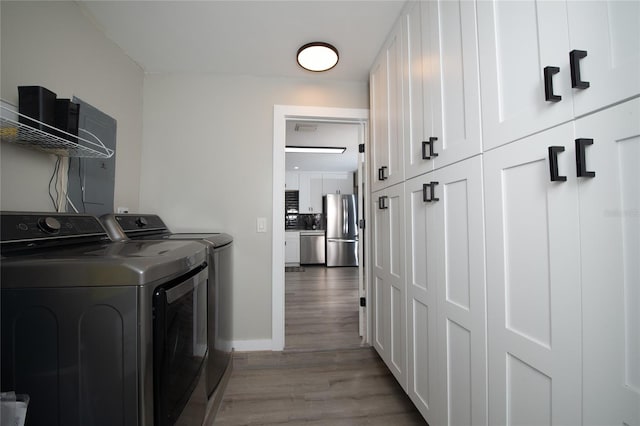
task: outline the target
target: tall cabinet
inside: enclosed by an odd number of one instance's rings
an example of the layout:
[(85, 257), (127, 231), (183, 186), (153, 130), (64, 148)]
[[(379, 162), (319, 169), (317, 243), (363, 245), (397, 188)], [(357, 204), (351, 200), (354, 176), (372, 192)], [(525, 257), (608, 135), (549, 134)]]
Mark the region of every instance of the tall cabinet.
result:
[[(402, 176), (373, 184), (373, 309), (375, 347), (429, 424), (529, 424), (640, 425), (640, 171), (640, 3), (623, 1), (489, 1), (408, 1), (371, 71), (373, 180), (377, 179), (379, 135), (388, 135), (381, 145), (403, 152)], [(391, 272), (397, 265), (399, 230), (403, 229), (404, 271)], [(403, 330), (391, 325), (401, 309), (405, 309), (405, 339), (394, 336)], [(390, 88), (401, 89), (401, 108), (389, 98)], [(389, 123), (398, 123), (403, 132), (388, 133)], [(402, 353), (406, 357), (404, 374), (399, 367)], [(404, 305), (392, 298), (403, 292)], [(396, 214), (404, 202), (403, 216)]]

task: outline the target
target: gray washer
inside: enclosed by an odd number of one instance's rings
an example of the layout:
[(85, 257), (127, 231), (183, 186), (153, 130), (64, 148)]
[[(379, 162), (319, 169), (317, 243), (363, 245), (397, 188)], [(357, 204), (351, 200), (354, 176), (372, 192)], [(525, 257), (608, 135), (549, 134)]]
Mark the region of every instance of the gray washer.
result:
[[(111, 242), (97, 219), (93, 216), (53, 213), (2, 212), (1, 264), (2, 364), (1, 381), (2, 391), (11, 390), (30, 395), (26, 425), (154, 425), (152, 293), (159, 286), (193, 273), (206, 261), (206, 253), (201, 244), (183, 241)], [(206, 397), (203, 383), (199, 386), (201, 395), (194, 391), (185, 406), (184, 413), (205, 418), (200, 402)], [(200, 274), (206, 279), (206, 269)]]
[(207, 369), (207, 395), (211, 396), (231, 362), (232, 345), (233, 295), (232, 287), (233, 283), (233, 263), (232, 236), (225, 233), (172, 233), (159, 216), (151, 214), (109, 214), (99, 217), (111, 239), (115, 241), (134, 240), (188, 240), (197, 241), (205, 245), (208, 251), (209, 276), (208, 287), (208, 319), (207, 323), (208, 331), (209, 353)]

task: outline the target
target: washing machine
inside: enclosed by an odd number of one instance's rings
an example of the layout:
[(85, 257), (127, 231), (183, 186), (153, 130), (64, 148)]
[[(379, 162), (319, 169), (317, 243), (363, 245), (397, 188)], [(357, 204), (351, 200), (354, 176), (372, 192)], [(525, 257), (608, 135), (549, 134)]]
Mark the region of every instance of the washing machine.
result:
[(221, 383), (221, 378), (231, 369), (233, 300), (233, 284), (232, 280), (233, 254), (232, 248), (233, 238), (225, 233), (172, 233), (159, 215), (149, 214), (107, 214), (100, 218), (111, 239), (115, 241), (124, 241), (128, 239), (136, 241), (160, 240), (165, 241), (198, 241), (207, 248), (209, 269), (208, 294), (208, 327), (209, 357), (207, 369), (207, 392), (210, 397)]
[(97, 425), (136, 425), (145, 426), (200, 425), (204, 418), (207, 400), (204, 372), (208, 356), (206, 312), (207, 253), (202, 244), (186, 241), (132, 241), (112, 242), (98, 219), (91, 215), (23, 212), (1, 212), (0, 216), (1, 340), (1, 390), (30, 395), (26, 425), (55, 425), (74, 426)]

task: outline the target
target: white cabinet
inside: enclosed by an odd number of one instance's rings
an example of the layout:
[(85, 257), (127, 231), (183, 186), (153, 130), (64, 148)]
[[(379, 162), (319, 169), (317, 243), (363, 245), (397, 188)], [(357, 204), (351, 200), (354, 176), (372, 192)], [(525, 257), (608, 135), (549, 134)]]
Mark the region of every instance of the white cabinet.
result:
[(527, 1), (514, 2), (496, 0), (478, 2), (478, 24), (484, 141), (485, 148), (492, 148), (568, 121), (574, 118), (640, 94), (640, 4), (636, 1)]
[[(489, 149), (570, 120), (573, 116), (573, 106), (571, 102), (571, 83), (568, 77), (569, 63), (569, 45), (566, 4), (560, 1), (510, 1), (494, 0), (477, 2), (481, 84), (482, 88), (482, 113), (484, 150)], [(555, 75), (549, 70), (549, 78), (553, 86), (553, 94), (563, 99), (557, 102), (545, 101), (544, 67), (558, 67), (560, 72)]]
[(297, 172), (291, 172), (287, 171), (286, 173), (285, 171), (285, 190), (298, 190), (299, 188), (299, 173)]
[(299, 174), (299, 213), (303, 214), (322, 213), (322, 194), (323, 182), (322, 173), (308, 172), (303, 172)]
[(578, 201), (574, 178), (569, 177), (567, 182), (551, 182), (548, 158), (548, 146), (562, 145), (566, 150), (557, 155), (560, 174), (569, 174), (575, 151), (570, 143), (573, 139), (573, 124), (569, 123), (523, 140), (484, 154), (485, 203), (487, 260), (488, 328), (489, 404), (489, 424), (580, 424), (581, 412), (580, 282)]
[[(596, 174), (591, 178), (578, 178), (582, 295), (583, 375), (583, 425), (619, 424), (640, 425), (640, 168), (640, 99), (636, 99), (575, 121), (576, 137), (593, 139), (593, 144), (585, 147), (586, 168)], [(566, 173), (575, 175), (573, 169)]]
[(405, 173), (407, 179), (480, 153), (482, 148), (480, 125), (480, 95), (475, 2), (463, 1), (434, 1), (430, 2), (409, 2), (403, 14), (403, 62)]
[(370, 75), (370, 108), (372, 121), (371, 132), (371, 143), (372, 147), (371, 156), (371, 186), (374, 191), (396, 184), (404, 180), (403, 160), (402, 111), (402, 22), (398, 20), (388, 40), (382, 49), (372, 68)]
[(300, 265), (300, 233), (295, 231), (285, 231), (285, 265)]
[(406, 307), (404, 249), (404, 184), (399, 184), (378, 192), (373, 193), (371, 203), (373, 223), (372, 229), (373, 249), (372, 257), (373, 261), (372, 270), (372, 301), (374, 317), (372, 327), (373, 345), (403, 388), (406, 388)]
[(575, 115), (580, 116), (631, 97), (640, 94), (640, 1), (567, 1), (569, 25), (570, 51), (580, 50), (585, 52), (586, 56), (578, 61), (576, 67), (582, 79), (590, 84), (587, 89), (573, 88), (575, 111)]
[[(527, 419), (536, 423), (582, 424), (640, 424), (640, 273), (638, 267), (640, 256), (640, 176), (637, 165), (640, 161), (640, 99), (635, 99), (485, 154), (488, 305), (494, 307), (489, 322), (489, 363), (491, 396), (489, 423), (506, 423), (504, 413), (509, 412), (513, 419)], [(558, 147), (555, 153), (549, 151), (549, 146)], [(557, 166), (549, 163), (557, 157)], [(552, 174), (559, 176), (552, 182)]]
[(333, 172), (331, 173), (323, 173), (322, 177), (323, 179), (323, 195), (330, 194), (352, 194), (354, 186), (353, 177), (353, 173), (343, 172)]
[(487, 424), (486, 311), (486, 298), (484, 274), (484, 237), (481, 157), (477, 156), (467, 160), (406, 181), (407, 326), (408, 376), (407, 392), (429, 424)]

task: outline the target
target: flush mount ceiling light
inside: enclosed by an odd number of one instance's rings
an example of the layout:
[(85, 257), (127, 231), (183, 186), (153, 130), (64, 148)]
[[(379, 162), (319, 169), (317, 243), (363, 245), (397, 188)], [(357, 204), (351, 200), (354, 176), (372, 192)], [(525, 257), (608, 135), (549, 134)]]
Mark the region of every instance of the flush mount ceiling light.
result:
[(340, 154), (345, 153), (346, 147), (331, 147), (297, 146), (285, 146), (285, 153), (309, 153), (332, 154)]
[(313, 42), (304, 45), (298, 49), (297, 56), (297, 61), (300, 66), (310, 71), (319, 72), (326, 71), (332, 68), (337, 64), (339, 57), (337, 49), (330, 44), (323, 42)]

